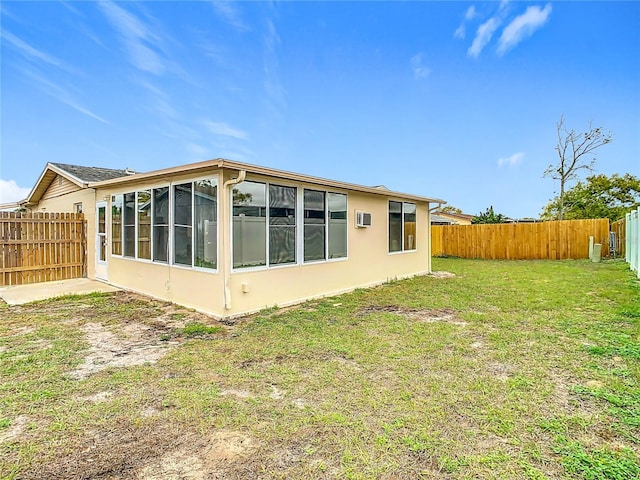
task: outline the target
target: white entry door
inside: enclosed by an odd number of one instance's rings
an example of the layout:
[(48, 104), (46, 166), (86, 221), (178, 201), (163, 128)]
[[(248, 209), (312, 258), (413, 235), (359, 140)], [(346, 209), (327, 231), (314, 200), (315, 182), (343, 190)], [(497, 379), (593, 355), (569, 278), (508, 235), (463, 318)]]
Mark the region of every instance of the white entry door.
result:
[(107, 235), (106, 224), (107, 202), (96, 202), (96, 240), (95, 275), (98, 279), (107, 280), (108, 269), (107, 268)]

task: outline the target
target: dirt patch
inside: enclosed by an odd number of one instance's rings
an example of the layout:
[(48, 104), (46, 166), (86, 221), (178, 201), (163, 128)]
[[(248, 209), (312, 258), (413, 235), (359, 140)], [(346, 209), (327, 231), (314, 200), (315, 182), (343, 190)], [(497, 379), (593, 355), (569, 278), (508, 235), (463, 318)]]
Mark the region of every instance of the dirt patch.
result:
[(456, 325), (463, 326), (468, 323), (459, 319), (455, 310), (446, 308), (436, 309), (416, 309), (395, 305), (375, 305), (366, 307), (360, 310), (357, 315), (362, 316), (378, 313), (390, 313), (404, 316), (408, 318), (427, 323), (444, 322)]
[(93, 374), (112, 367), (126, 367), (150, 363), (154, 363), (180, 342), (164, 342), (160, 340), (150, 327), (140, 324), (127, 324), (121, 330), (122, 336), (117, 336), (101, 324), (95, 323), (86, 323), (82, 328), (90, 345), (83, 362), (74, 370), (69, 373), (71, 377), (78, 380), (87, 378)]
[(431, 273), (432, 277), (440, 279), (445, 278), (452, 278), (456, 277), (456, 275), (450, 272), (442, 271), (436, 271)]
[(10, 442), (17, 439), (25, 430), (27, 426), (29, 421), (28, 417), (24, 415), (20, 415), (12, 420), (10, 426), (6, 429), (4, 431), (0, 431), (0, 443)]
[(240, 432), (220, 431), (211, 435), (196, 449), (191, 447), (181, 448), (151, 462), (136, 472), (135, 479), (140, 480), (202, 480), (212, 478), (224, 478), (225, 471), (236, 461), (243, 458), (251, 450), (255, 447), (255, 442), (248, 436)]
[(171, 425), (158, 422), (141, 426), (135, 426), (123, 422), (113, 425), (111, 430), (88, 433), (78, 439), (77, 443), (67, 450), (68, 454), (56, 454), (55, 459), (42, 459), (42, 463), (25, 472), (21, 472), (21, 478), (26, 480), (45, 479), (51, 480), (82, 479), (179, 480), (194, 480), (216, 478), (230, 478), (225, 476), (227, 472), (233, 472), (237, 467), (257, 446), (257, 442), (243, 432), (220, 430), (203, 434), (190, 433), (191, 429), (183, 425)]
[(221, 397), (222, 396), (232, 396), (241, 399), (248, 399), (255, 398), (254, 394), (250, 392), (245, 390), (229, 389), (225, 389), (220, 392)]

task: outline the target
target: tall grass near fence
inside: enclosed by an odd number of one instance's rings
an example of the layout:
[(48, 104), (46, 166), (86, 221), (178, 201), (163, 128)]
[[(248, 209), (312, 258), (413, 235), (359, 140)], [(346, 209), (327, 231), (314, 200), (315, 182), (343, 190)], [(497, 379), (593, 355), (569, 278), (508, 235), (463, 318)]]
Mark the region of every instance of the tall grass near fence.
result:
[(493, 224), (432, 226), (432, 256), (453, 256), (463, 258), (498, 259), (589, 259), (589, 237), (594, 236), (594, 243), (602, 243), (602, 252), (608, 252), (609, 244), (609, 219), (588, 219), (586, 220), (570, 220), (533, 223)]
[(0, 212), (0, 285), (15, 285), (84, 277), (86, 276), (86, 224), (83, 214), (69, 213), (30, 213)]

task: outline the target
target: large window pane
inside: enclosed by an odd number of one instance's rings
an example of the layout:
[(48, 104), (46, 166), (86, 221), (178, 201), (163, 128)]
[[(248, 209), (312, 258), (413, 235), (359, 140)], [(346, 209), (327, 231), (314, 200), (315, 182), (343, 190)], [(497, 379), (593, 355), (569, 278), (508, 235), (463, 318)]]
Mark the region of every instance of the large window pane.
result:
[(173, 189), (174, 199), (174, 259), (173, 257), (174, 264), (187, 265), (192, 266), (192, 183), (186, 183), (185, 184), (175, 185)]
[(347, 256), (347, 194), (327, 193), (329, 217), (328, 222), (328, 229), (329, 243), (328, 248), (329, 258), (342, 258)]
[(135, 193), (124, 193), (123, 221), (124, 227), (124, 249), (123, 254), (127, 257), (135, 257), (135, 246), (136, 242), (135, 233), (136, 206), (135, 201)]
[(151, 190), (137, 192), (137, 212), (138, 228), (137, 232), (138, 240), (138, 252), (137, 257), (143, 259), (151, 259)]
[(153, 260), (160, 262), (168, 262), (169, 213), (169, 186), (153, 189)]
[(296, 221), (295, 209), (296, 205), (296, 188), (273, 185), (269, 185), (269, 258), (270, 264), (278, 264), (295, 263), (296, 259), (295, 235), (296, 235), (295, 225)]
[(112, 254), (117, 255), (122, 255), (122, 219), (123, 197), (121, 194), (112, 196), (111, 208), (112, 210), (111, 215), (112, 245)]
[(404, 222), (403, 226), (404, 246), (404, 250), (416, 250), (416, 204), (410, 203), (403, 203), (403, 218)]
[(216, 179), (204, 180), (194, 182), (195, 248), (195, 266), (206, 268), (216, 269), (217, 263), (217, 190)]
[(304, 261), (325, 260), (325, 224), (325, 192), (310, 190), (304, 190)]
[(389, 201), (389, 252), (395, 252), (402, 251), (403, 246), (402, 227), (402, 202)]
[(239, 268), (266, 265), (266, 184), (246, 181), (238, 184), (232, 190), (233, 200), (233, 268)]

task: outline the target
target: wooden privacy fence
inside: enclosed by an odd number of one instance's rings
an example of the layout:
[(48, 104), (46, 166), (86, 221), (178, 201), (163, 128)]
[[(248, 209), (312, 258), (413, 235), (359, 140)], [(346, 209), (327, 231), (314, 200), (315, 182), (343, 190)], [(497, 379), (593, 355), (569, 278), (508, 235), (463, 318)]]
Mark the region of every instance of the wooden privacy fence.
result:
[(30, 213), (0, 212), (0, 244), (1, 248), (0, 269), (0, 286), (25, 284), (74, 278), (86, 277), (86, 224), (83, 214), (71, 213)]
[(454, 256), (464, 258), (503, 259), (589, 259), (589, 237), (594, 235), (594, 243), (601, 243), (603, 255), (609, 251), (609, 219), (604, 219), (572, 220), (528, 223), (432, 226), (432, 256)]

